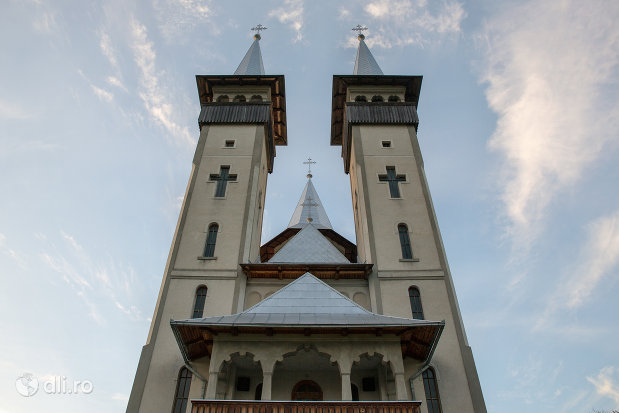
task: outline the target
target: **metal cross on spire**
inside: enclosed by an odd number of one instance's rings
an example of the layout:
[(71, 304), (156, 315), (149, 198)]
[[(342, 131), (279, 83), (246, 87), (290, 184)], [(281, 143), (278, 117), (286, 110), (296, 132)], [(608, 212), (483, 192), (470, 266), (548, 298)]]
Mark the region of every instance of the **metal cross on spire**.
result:
[(359, 32), (358, 37), (359, 40), (363, 40), (365, 37), (363, 33), (363, 31), (368, 30), (368, 28), (359, 24), (356, 26), (351, 30)]
[(313, 199), (311, 196), (309, 196), (305, 199), (307, 200), (300, 205), (304, 206), (308, 206), (307, 222), (310, 223), (314, 220), (313, 219), (311, 216), (311, 207), (315, 206), (319, 206), (320, 204), (313, 202), (312, 203)]
[(303, 162), (303, 164), (307, 164), (308, 166), (308, 171), (307, 178), (312, 178), (311, 170), (311, 166), (312, 164), (316, 164), (316, 161), (313, 161), (310, 156), (308, 159), (308, 160)]
[(257, 33), (253, 36), (257, 39), (260, 40), (261, 37), (259, 32), (268, 29), (268, 28), (263, 26), (260, 24), (258, 24), (258, 25), (252, 28), (251, 29), (251, 30), (256, 32)]

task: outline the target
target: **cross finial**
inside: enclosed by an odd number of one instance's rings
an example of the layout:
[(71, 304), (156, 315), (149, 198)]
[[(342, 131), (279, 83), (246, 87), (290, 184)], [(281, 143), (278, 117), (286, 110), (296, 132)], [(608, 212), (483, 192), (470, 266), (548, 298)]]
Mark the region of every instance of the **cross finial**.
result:
[(358, 37), (359, 40), (363, 40), (365, 37), (363, 33), (363, 31), (368, 30), (368, 28), (359, 24), (356, 26), (351, 30), (359, 32)]
[(316, 164), (316, 161), (313, 161), (310, 156), (308, 159), (308, 160), (303, 162), (303, 164), (307, 164), (308, 166), (308, 171), (307, 178), (312, 178), (311, 170), (311, 166), (312, 164)]
[(258, 40), (260, 40), (261, 36), (260, 35), (260, 31), (268, 29), (260, 24), (258, 24), (258, 25), (252, 28), (251, 29), (251, 30), (256, 32), (257, 33), (253, 36)]

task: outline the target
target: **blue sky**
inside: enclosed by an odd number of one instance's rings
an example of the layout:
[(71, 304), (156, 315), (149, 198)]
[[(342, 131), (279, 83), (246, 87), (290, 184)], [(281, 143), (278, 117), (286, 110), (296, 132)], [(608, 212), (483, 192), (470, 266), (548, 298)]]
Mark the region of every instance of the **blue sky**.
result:
[[(266, 73), (286, 75), (288, 147), (278, 147), (274, 172), (269, 178), (263, 241), (285, 229), (306, 180), (303, 160), (309, 156), (318, 161), (313, 169), (315, 185), (336, 230), (354, 241), (349, 185), (338, 147), (329, 147), (332, 75), (352, 73), (357, 43), (351, 28), (358, 24), (368, 25), (367, 42), (385, 74), (422, 75), (419, 135), (427, 176), (488, 409), (493, 412), (610, 410), (619, 407), (619, 190), (619, 127), (619, 3), (610, 1), (559, 1), (351, 0), (346, 2), (153, 0), (147, 1), (84, 1), (4, 0), (0, 6), (0, 237), (0, 412), (116, 411), (125, 409), (141, 347), (145, 342), (197, 140), (199, 106), (194, 74), (232, 74), (252, 41), (249, 29), (259, 23), (268, 27), (261, 42)], [(15, 379), (27, 371), (43, 382), (57, 376), (93, 382), (92, 394), (66, 395), (39, 393), (26, 399), (15, 392)]]

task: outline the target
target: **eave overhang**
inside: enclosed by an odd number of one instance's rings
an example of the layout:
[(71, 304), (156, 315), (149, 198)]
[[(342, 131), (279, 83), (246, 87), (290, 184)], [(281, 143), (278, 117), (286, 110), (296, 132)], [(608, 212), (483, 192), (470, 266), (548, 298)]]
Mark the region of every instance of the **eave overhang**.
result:
[(287, 145), (286, 113), (285, 90), (285, 80), (283, 75), (196, 75), (196, 79), (200, 102), (201, 107), (213, 104), (213, 87), (222, 86), (269, 86), (271, 94), (271, 117), (273, 141), (275, 145)]
[(170, 324), (184, 359), (188, 361), (193, 361), (203, 357), (211, 355), (215, 337), (221, 334), (228, 334), (234, 336), (247, 334), (256, 335), (264, 335), (266, 340), (277, 334), (309, 336), (314, 335), (337, 335), (341, 336), (360, 335), (359, 340), (364, 336), (373, 336), (394, 335), (399, 337), (403, 356), (426, 362), (430, 360), (445, 326), (445, 321), (435, 322), (421, 320), (399, 319), (411, 321), (410, 325), (405, 325), (401, 323), (390, 325), (384, 323), (376, 324), (333, 323), (310, 324), (312, 323), (292, 324), (252, 323), (233, 323), (211, 322), (223, 317), (212, 317), (207, 319), (171, 320)]
[(295, 279), (308, 272), (309, 272), (321, 280), (330, 279), (336, 280), (341, 279), (368, 279), (374, 264), (333, 264), (323, 263), (319, 264), (313, 263), (249, 263), (240, 265), (242, 269), (249, 279)]

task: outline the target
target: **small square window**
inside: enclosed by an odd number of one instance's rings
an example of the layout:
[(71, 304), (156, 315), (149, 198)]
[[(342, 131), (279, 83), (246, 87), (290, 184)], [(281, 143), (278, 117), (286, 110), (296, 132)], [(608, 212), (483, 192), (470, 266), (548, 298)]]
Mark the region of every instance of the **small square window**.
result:
[(225, 147), (228, 148), (234, 148), (235, 146), (235, 140), (226, 140), (225, 143)]
[(382, 141), (382, 147), (385, 148), (390, 148), (391, 146), (391, 141), (387, 140), (383, 140), (385, 141)]

